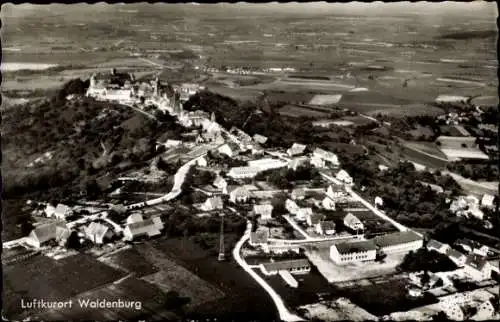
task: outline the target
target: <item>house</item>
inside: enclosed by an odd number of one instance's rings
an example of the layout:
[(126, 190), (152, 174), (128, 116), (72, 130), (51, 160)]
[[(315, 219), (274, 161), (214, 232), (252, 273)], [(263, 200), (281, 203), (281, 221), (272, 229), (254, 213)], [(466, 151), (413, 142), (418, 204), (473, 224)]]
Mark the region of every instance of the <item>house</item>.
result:
[(381, 198), (382, 197), (376, 196), (374, 200), (374, 203), (377, 208), (383, 207), (383, 199)]
[(45, 244), (50, 241), (54, 241), (60, 243), (64, 243), (70, 235), (70, 231), (65, 222), (61, 221), (58, 221), (47, 224), (38, 226), (34, 229), (31, 232), (26, 239), (26, 243), (34, 247), (39, 248)]
[(460, 252), (454, 249), (448, 249), (446, 252), (446, 254), (450, 260), (451, 260), (459, 267), (463, 267), (465, 264), (467, 257), (467, 256)]
[(306, 274), (310, 272), (311, 268), (308, 259), (295, 259), (293, 260), (277, 261), (265, 263), (259, 265), (261, 270), (264, 275), (275, 275), (279, 273), (277, 272), (283, 271), (287, 271), (293, 274)]
[(317, 168), (324, 168), (326, 165), (325, 161), (321, 158), (313, 155), (310, 160), (311, 165)]
[(113, 232), (108, 226), (95, 222), (91, 222), (85, 229), (85, 234), (87, 238), (95, 244), (99, 244), (97, 245), (103, 244), (104, 240), (107, 239), (111, 238), (113, 236)]
[(342, 187), (338, 186), (330, 185), (327, 190), (326, 195), (332, 199), (335, 200), (341, 199), (346, 197), (347, 196), (349, 195), (347, 193)]
[(238, 146), (236, 144), (230, 143), (226, 143), (219, 147), (217, 150), (219, 153), (227, 156), (231, 158), (235, 157), (238, 154), (239, 150)]
[(264, 159), (254, 160), (248, 161), (248, 166), (251, 167), (258, 169), (260, 171), (264, 171), (268, 170), (281, 168), (287, 166), (288, 162), (279, 159), (267, 158), (262, 158)]
[(451, 247), (447, 244), (445, 244), (433, 239), (431, 239), (427, 244), (427, 249), (436, 251), (442, 254), (446, 254), (446, 253)]
[(264, 136), (259, 134), (256, 134), (253, 136), (253, 140), (256, 142), (260, 144), (265, 144), (267, 142), (268, 138)]
[(454, 303), (450, 304), (452, 305), (447, 305), (443, 308), (443, 312), (445, 313), (448, 319), (455, 321), (462, 321), (465, 319), (465, 315), (462, 309), (458, 304)]
[(254, 205), (253, 210), (254, 214), (262, 216), (260, 218), (263, 220), (270, 220), (272, 217), (273, 206), (270, 204), (265, 204), (261, 205)]
[(299, 208), (299, 209), (296, 214), (296, 220), (299, 221), (306, 221), (313, 213), (311, 208)]
[(324, 209), (331, 210), (335, 210), (335, 204), (334, 200), (327, 196), (322, 201), (322, 206)]
[(316, 233), (320, 234), (321, 235), (331, 235), (335, 234), (335, 229), (336, 227), (334, 222), (332, 221), (320, 221), (317, 225), (316, 223), (315, 229)]
[(154, 217), (149, 219), (137, 222), (132, 223), (127, 225), (123, 231), (124, 239), (125, 240), (131, 241), (139, 237), (145, 236), (152, 237), (161, 234), (161, 230), (163, 229), (163, 223), (160, 217)]
[(235, 203), (244, 202), (242, 203), (247, 202), (250, 197), (251, 194), (248, 188), (247, 188), (243, 186), (241, 187), (237, 187), (228, 189), (229, 193), (229, 198), (231, 202)]
[(346, 184), (352, 184), (353, 182), (353, 180), (351, 176), (344, 170), (341, 170), (337, 173), (336, 178), (337, 179), (342, 182)]
[(300, 155), (304, 153), (306, 149), (306, 145), (301, 144), (297, 143), (294, 143), (288, 150), (287, 148), (287, 153), (289, 156), (293, 156)]
[(202, 205), (201, 208), (204, 211), (210, 211), (220, 209), (224, 208), (223, 207), (223, 202), (220, 196), (216, 196), (208, 198), (207, 199)]
[(291, 169), (295, 171), (302, 166), (304, 166), (308, 163), (309, 159), (307, 157), (303, 156), (299, 157), (297, 157), (290, 160), (288, 164), (288, 169)]
[(336, 155), (333, 153), (320, 148), (316, 148), (313, 152), (313, 158), (320, 159), (326, 162), (328, 162), (332, 164), (333, 166), (337, 166), (340, 164)]
[(261, 145), (257, 144), (253, 144), (251, 148), (251, 151), (252, 155), (263, 155), (265, 151), (263, 147)]
[(495, 314), (495, 308), (493, 305), (492, 300), (486, 300), (477, 307), (477, 311), (475, 315), (471, 317), (471, 320), (475, 321), (494, 320), (493, 318)]
[(253, 167), (249, 166), (246, 166), (242, 167), (232, 167), (228, 173), (228, 176), (234, 179), (254, 178), (258, 173), (259, 173), (260, 169)]
[(44, 210), (45, 213), (48, 218), (50, 218), (54, 215), (55, 211), (56, 208), (49, 203), (47, 203), (46, 208)]
[(228, 184), (226, 180), (221, 176), (220, 175), (216, 177), (213, 183), (213, 187), (214, 186), (219, 189), (224, 191), (227, 188)]
[(477, 281), (482, 281), (491, 278), (492, 268), (488, 261), (480, 256), (474, 254), (467, 256), (464, 267), (464, 272), (468, 275), (473, 279)]
[(495, 196), (487, 194), (484, 194), (481, 200), (481, 206), (488, 208), (493, 208), (495, 204), (494, 202), (495, 200)]
[(71, 216), (72, 212), (72, 210), (69, 206), (62, 204), (58, 204), (56, 208), (55, 209), (54, 214), (57, 219), (62, 219), (63, 221), (66, 217)]
[(423, 246), (423, 237), (413, 231), (409, 230), (410, 231), (403, 231), (382, 235), (376, 236), (374, 239), (375, 244), (386, 254), (397, 253), (405, 253), (411, 251), (415, 251)]
[(139, 213), (134, 213), (130, 215), (129, 215), (126, 220), (126, 224), (128, 225), (134, 223), (143, 221), (143, 216)]
[(259, 246), (263, 247), (267, 247), (267, 244), (269, 236), (269, 229), (265, 227), (259, 227), (255, 232), (251, 232), (249, 241), (250, 245), (255, 247)]
[(364, 226), (362, 222), (355, 216), (351, 213), (348, 213), (344, 218), (343, 223), (344, 221), (344, 225), (352, 230), (358, 231), (359, 230), (364, 230)]
[(324, 218), (324, 215), (315, 213), (312, 213), (312, 209), (310, 208), (303, 208), (306, 209), (311, 209), (311, 214), (308, 213), (307, 218), (306, 216), (306, 221), (308, 225), (308, 226), (313, 227), (320, 223)]
[(294, 200), (303, 200), (306, 196), (306, 192), (304, 188), (295, 188), (291, 193), (291, 198)]
[(368, 261), (372, 261), (376, 259), (376, 246), (370, 239), (365, 241), (358, 241), (344, 242), (332, 245), (330, 248), (330, 256), (333, 262), (340, 265), (356, 262)]
[(285, 202), (285, 207), (288, 212), (295, 215), (296, 214), (297, 214), (300, 209), (300, 208), (293, 200), (289, 199), (288, 198)]
[(489, 251), (489, 247), (473, 240), (466, 238), (461, 238), (461, 239), (456, 240), (455, 245), (460, 246), (469, 253), (473, 252), (471, 253), (477, 254), (481, 256), (486, 257)]
[(196, 162), (197, 166), (204, 167), (205, 167), (209, 164), (208, 163), (205, 157), (200, 157), (202, 158), (198, 158)]

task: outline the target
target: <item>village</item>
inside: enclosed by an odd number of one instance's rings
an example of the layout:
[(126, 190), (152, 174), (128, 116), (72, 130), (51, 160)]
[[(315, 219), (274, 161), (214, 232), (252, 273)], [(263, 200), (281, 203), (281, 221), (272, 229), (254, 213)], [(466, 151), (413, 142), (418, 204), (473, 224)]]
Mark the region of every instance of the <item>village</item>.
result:
[[(319, 274), (326, 284), (342, 285), (362, 283), (375, 278), (393, 275), (406, 256), (423, 250), (442, 255), (454, 263), (456, 269), (440, 272), (397, 273), (405, 279), (408, 299), (421, 298), (431, 294), (438, 302), (409, 310), (430, 317), (439, 312), (444, 312), (448, 318), (457, 320), (498, 318), (498, 284), (500, 251), (469, 239), (461, 239), (450, 245), (426, 236), (399, 223), (384, 212), (384, 199), (367, 200), (358, 193), (352, 177), (342, 166), (334, 153), (297, 142), (291, 146), (280, 148), (266, 147), (267, 137), (257, 134), (252, 136), (237, 128), (225, 129), (216, 121), (215, 116), (202, 110), (184, 111), (183, 103), (204, 87), (194, 84), (173, 85), (174, 95), (167, 93), (158, 78), (138, 83), (132, 74), (119, 73), (114, 68), (109, 75), (92, 75), (86, 96), (98, 100), (118, 102), (156, 120), (155, 110), (170, 114), (186, 129), (183, 140), (167, 140), (156, 144), (161, 151), (146, 170), (126, 174), (114, 180), (121, 183), (129, 181), (153, 182), (161, 177), (160, 162), (177, 168), (172, 177), (172, 188), (167, 192), (147, 191), (145, 200), (115, 204), (82, 199), (72, 205), (55, 202), (25, 201), (39, 223), (28, 236), (4, 243), (4, 263), (11, 263), (38, 253), (58, 260), (78, 253), (70, 244), (87, 245), (86, 251), (96, 257), (112, 254), (165, 234), (165, 217), (171, 209), (168, 203), (187, 193), (193, 196), (191, 204), (183, 204), (195, 218), (222, 217), (218, 256), (213, 261), (226, 261), (231, 256), (273, 299), (282, 320), (289, 321), (303, 320), (286, 301), (286, 294), (272, 287), (280, 282), (289, 293), (306, 288), (308, 274)], [(450, 211), (458, 216), (469, 216), (482, 219), (480, 207), (493, 207), (493, 198), (486, 194), (480, 201), (477, 197), (464, 196), (450, 202)], [(247, 223), (246, 231), (233, 250), (224, 248), (224, 219), (232, 216), (244, 218)], [(207, 178), (200, 186), (188, 181), (189, 177)], [(464, 291), (457, 286), (464, 283), (476, 286)], [(496, 303), (490, 299), (496, 295)], [(471, 316), (470, 307), (475, 308)], [(120, 194), (119, 188), (113, 193)]]

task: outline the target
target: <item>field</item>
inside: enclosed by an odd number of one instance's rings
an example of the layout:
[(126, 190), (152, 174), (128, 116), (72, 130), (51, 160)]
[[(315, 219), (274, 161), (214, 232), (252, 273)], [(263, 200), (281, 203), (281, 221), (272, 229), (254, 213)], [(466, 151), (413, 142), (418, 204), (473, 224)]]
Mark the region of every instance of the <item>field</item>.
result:
[(68, 299), (79, 294), (115, 281), (125, 276), (126, 274), (97, 261), (86, 255), (76, 255), (56, 261), (44, 256), (38, 256), (25, 261), (21, 261), (4, 267), (4, 309), (7, 316), (16, 315), (23, 311), (20, 306), (20, 298), (27, 300), (34, 298), (50, 300), (61, 300)]
[(143, 256), (139, 253), (137, 249), (132, 248), (111, 255), (111, 256), (98, 259), (110, 266), (134, 274), (134, 276), (140, 277), (156, 273), (158, 269), (154, 264), (150, 262)]
[(402, 153), (405, 159), (418, 163), (431, 168), (439, 169), (443, 169), (447, 166), (448, 161), (443, 160), (443, 158), (434, 156), (430, 154), (413, 149), (409, 146), (407, 147), (403, 147)]
[(304, 107), (290, 104), (288, 104), (279, 109), (278, 113), (281, 115), (285, 116), (294, 117), (299, 117), (303, 116), (310, 117), (320, 118), (328, 116), (329, 112), (324, 112), (314, 109)]

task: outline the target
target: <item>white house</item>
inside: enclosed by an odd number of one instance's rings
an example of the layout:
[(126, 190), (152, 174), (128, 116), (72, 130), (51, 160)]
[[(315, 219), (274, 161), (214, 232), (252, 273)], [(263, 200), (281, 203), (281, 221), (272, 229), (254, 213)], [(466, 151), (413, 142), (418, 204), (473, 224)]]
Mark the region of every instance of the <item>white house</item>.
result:
[(378, 208), (383, 206), (383, 199), (381, 197), (377, 196), (378, 197), (375, 197), (374, 203), (377, 208)]
[(356, 231), (360, 230), (364, 230), (364, 226), (362, 222), (355, 216), (351, 213), (348, 213), (344, 218), (344, 220), (343, 221), (345, 226), (351, 229)]
[(268, 220), (272, 219), (272, 215), (273, 207), (271, 204), (264, 204), (262, 205), (254, 205), (253, 210), (254, 214), (259, 215), (262, 220)]
[(220, 209), (224, 208), (223, 207), (223, 202), (219, 195), (214, 197), (211, 197), (206, 200), (204, 204), (201, 205), (201, 209), (204, 211), (210, 211)]
[(104, 240), (107, 239), (111, 238), (113, 236), (113, 232), (108, 226), (95, 222), (91, 222), (85, 229), (85, 234), (87, 238), (95, 244), (99, 244), (97, 245), (103, 244)]
[(303, 156), (299, 157), (297, 157), (290, 160), (288, 164), (288, 168), (294, 170), (295, 172), (298, 168), (307, 164), (309, 160), (307, 157)]
[(481, 200), (481, 205), (484, 207), (489, 208), (493, 208), (494, 206), (494, 202), (495, 198), (493, 195), (485, 194), (484, 194)]
[(320, 222), (316, 224), (315, 229), (316, 233), (317, 233), (321, 235), (331, 235), (335, 234), (335, 229), (336, 227), (334, 222), (332, 221), (320, 221)]
[(447, 250), (446, 254), (450, 260), (452, 260), (458, 267), (462, 267), (464, 266), (467, 259), (467, 256), (460, 252), (454, 249), (451, 249)]
[(288, 212), (294, 215), (297, 214), (300, 208), (293, 200), (289, 199), (288, 198), (285, 202), (285, 207)]
[(214, 181), (213, 185), (217, 188), (224, 191), (227, 188), (228, 184), (226, 180), (221, 176), (217, 176)]
[(67, 239), (70, 235), (70, 231), (66, 223), (62, 221), (58, 221), (47, 224), (38, 226), (34, 229), (31, 232), (26, 239), (26, 243), (34, 247), (39, 248), (45, 244), (50, 241), (54, 241), (60, 244), (65, 243)]
[(486, 300), (477, 307), (477, 311), (476, 314), (471, 317), (471, 320), (475, 321), (494, 320), (493, 318), (495, 314), (495, 308), (493, 305), (491, 300)]
[(409, 230), (410, 231), (403, 231), (382, 235), (376, 236), (374, 239), (375, 244), (386, 254), (401, 253), (405, 253), (411, 251), (415, 251), (423, 246), (423, 237), (419, 235), (413, 231)]
[(313, 214), (312, 209), (312, 208), (307, 207), (305, 208), (299, 208), (299, 209), (296, 214), (296, 220), (299, 221), (305, 221)]
[(488, 261), (479, 256), (475, 255), (468, 256), (464, 266), (464, 272), (473, 279), (477, 281), (482, 281), (491, 278), (492, 268)]
[(196, 162), (198, 166), (202, 167), (206, 167), (208, 164), (208, 163), (205, 157), (200, 157), (202, 158), (198, 158)]
[(56, 208), (55, 209), (54, 214), (57, 219), (64, 219), (72, 214), (72, 210), (69, 206), (62, 204), (58, 204)]
[(446, 254), (446, 253), (451, 247), (447, 244), (445, 244), (433, 239), (431, 239), (427, 244), (427, 249), (436, 251), (442, 254)]
[(287, 166), (287, 162), (279, 159), (267, 158), (262, 158), (264, 159), (254, 160), (248, 161), (248, 166), (251, 167), (259, 169), (259, 171), (264, 171), (268, 170), (281, 168)]
[(295, 143), (287, 150), (287, 154), (290, 156), (294, 156), (298, 155), (303, 154), (306, 149), (306, 145), (301, 144), (297, 143)]
[(126, 224), (128, 225), (134, 223), (143, 221), (143, 216), (139, 213), (134, 213), (130, 215), (129, 215), (126, 220)]
[(351, 176), (344, 170), (340, 170), (337, 174), (336, 177), (337, 179), (346, 184), (352, 184), (353, 182), (353, 180)]
[(259, 134), (256, 134), (253, 136), (253, 140), (256, 142), (260, 144), (265, 144), (267, 142), (268, 138), (264, 136)]
[(311, 267), (307, 259), (293, 259), (295, 260), (277, 261), (260, 264), (260, 267), (263, 274), (268, 275), (275, 275), (279, 273), (277, 272), (283, 271), (287, 271), (293, 274), (304, 274), (310, 272)]
[(232, 158), (233, 157), (234, 157), (238, 154), (238, 150), (237, 146), (232, 144), (226, 143), (219, 147), (217, 151), (221, 154), (225, 155)]
[(294, 200), (301, 200), (305, 199), (306, 195), (306, 192), (304, 188), (295, 188), (291, 193), (291, 198)]
[(332, 199), (335, 200), (341, 199), (347, 196), (348, 195), (347, 193), (342, 187), (330, 185), (327, 190), (326, 195)]
[(231, 202), (236, 203), (243, 202), (247, 202), (250, 197), (250, 192), (247, 188), (242, 186), (243, 187), (237, 187), (233, 189), (230, 189), (229, 194), (229, 195)]
[(331, 210), (335, 210), (335, 201), (329, 197), (325, 197), (322, 201), (322, 206), (324, 209)]
[(259, 172), (261, 170), (257, 168), (249, 166), (246, 166), (242, 167), (232, 167), (228, 173), (228, 176), (234, 179), (254, 178)]
[(49, 203), (47, 203), (46, 208), (45, 207), (44, 211), (47, 217), (49, 217), (49, 218), (53, 216), (55, 212), (55, 210), (56, 208)]
[(330, 163), (334, 166), (338, 166), (340, 164), (338, 160), (338, 157), (333, 153), (320, 148), (316, 148), (313, 152), (313, 158), (318, 158)]
[(151, 237), (159, 235), (164, 227), (163, 223), (160, 217), (154, 217), (149, 219), (137, 222), (132, 223), (127, 225), (123, 231), (124, 239), (125, 240), (131, 241), (139, 237), (146, 236)]
[(325, 161), (321, 158), (313, 155), (310, 160), (311, 165), (312, 165), (317, 168), (324, 168), (326, 165)]
[(335, 244), (330, 247), (330, 256), (333, 262), (339, 265), (347, 264), (355, 262), (372, 261), (376, 259), (376, 247), (374, 243), (370, 240), (364, 241), (344, 242)]

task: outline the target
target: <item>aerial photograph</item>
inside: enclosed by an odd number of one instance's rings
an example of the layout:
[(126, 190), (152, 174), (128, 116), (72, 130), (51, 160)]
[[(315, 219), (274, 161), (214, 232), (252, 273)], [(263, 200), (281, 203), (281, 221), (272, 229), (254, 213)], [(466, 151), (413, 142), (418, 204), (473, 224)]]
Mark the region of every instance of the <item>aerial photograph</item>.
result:
[(2, 4), (1, 9), (1, 112), (2, 321), (433, 321), (500, 320), (499, 108), (497, 3), (484, 1), (448, 2), (301, 3), (192, 3)]

